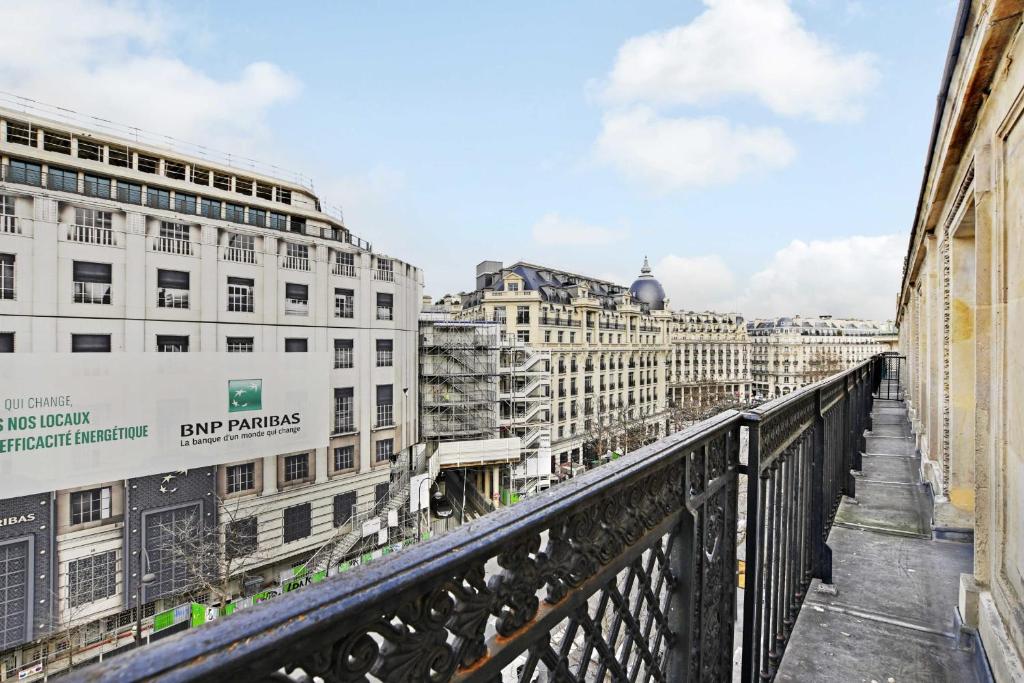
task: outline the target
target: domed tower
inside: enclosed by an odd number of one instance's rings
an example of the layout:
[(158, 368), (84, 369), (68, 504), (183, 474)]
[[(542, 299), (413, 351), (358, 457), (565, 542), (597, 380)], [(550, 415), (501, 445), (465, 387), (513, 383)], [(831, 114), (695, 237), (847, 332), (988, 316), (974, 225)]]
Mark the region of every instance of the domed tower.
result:
[(662, 285), (653, 276), (646, 256), (645, 256), (639, 277), (634, 281), (629, 290), (632, 297), (639, 302), (648, 304), (650, 310), (664, 310), (666, 297)]

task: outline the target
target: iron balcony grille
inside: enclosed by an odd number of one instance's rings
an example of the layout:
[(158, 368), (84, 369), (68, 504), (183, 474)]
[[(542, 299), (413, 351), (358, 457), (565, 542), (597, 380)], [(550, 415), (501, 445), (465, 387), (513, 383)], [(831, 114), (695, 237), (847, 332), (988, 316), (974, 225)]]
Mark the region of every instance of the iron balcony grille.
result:
[[(432, 681), (552, 680), (717, 681), (731, 680), (736, 603), (737, 515), (741, 477), (747, 477), (746, 586), (743, 611), (742, 680), (746, 683), (773, 679), (812, 577), (831, 581), (830, 554), (825, 542), (841, 497), (855, 493), (851, 469), (858, 468), (874, 390), (882, 382), (882, 363), (876, 358), (744, 414), (728, 411), (437, 538), (380, 560), (373, 569), (342, 574), (297, 598), (274, 600), (186, 634), (72, 673), (72, 680), (136, 681), (168, 678), (181, 681), (234, 679)], [(748, 452), (741, 453), (740, 430), (749, 431)]]
[(108, 246), (116, 246), (115, 232), (110, 228), (74, 224), (69, 227), (68, 236), (68, 240), (77, 242)]
[(355, 265), (338, 262), (332, 263), (332, 274), (347, 277), (355, 277), (356, 275)]
[(174, 237), (162, 236), (154, 237), (153, 244), (153, 251), (179, 255), (193, 256), (193, 243), (187, 240)]

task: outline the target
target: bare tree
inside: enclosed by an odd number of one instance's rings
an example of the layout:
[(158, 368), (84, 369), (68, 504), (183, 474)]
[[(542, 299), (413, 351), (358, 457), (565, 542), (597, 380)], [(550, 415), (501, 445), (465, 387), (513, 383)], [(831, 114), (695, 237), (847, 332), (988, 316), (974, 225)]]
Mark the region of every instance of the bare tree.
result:
[(727, 391), (726, 384), (712, 380), (701, 380), (688, 386), (690, 393), (670, 402), (668, 411), (669, 419), (673, 429), (678, 431), (688, 426), (704, 420), (729, 409), (742, 409), (747, 407), (736, 395)]
[(824, 348), (819, 348), (812, 351), (807, 361), (805, 375), (806, 385), (829, 377), (842, 371), (845, 366), (841, 354), (836, 351), (831, 351)]
[(237, 596), (233, 586), (242, 587), (257, 568), (265, 567), (273, 558), (272, 550), (260, 547), (258, 536), (260, 509), (243, 505), (243, 501), (227, 500), (217, 497), (218, 521), (216, 525), (206, 525), (199, 514), (180, 517), (167, 525), (161, 525), (161, 551), (175, 566), (183, 569), (186, 580), (178, 592), (184, 596), (209, 595), (214, 603), (224, 604)]

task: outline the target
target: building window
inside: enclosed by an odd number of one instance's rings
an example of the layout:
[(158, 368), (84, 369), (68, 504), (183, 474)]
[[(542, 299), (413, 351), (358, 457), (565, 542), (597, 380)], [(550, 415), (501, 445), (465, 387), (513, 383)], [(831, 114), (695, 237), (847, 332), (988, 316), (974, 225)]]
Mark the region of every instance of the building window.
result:
[(259, 227), (267, 227), (267, 212), (263, 210), (250, 207), (249, 206), (247, 224)]
[(83, 183), (83, 193), (88, 196), (109, 199), (112, 197), (112, 184), (110, 179), (104, 177), (86, 174)]
[(161, 597), (175, 595), (195, 585), (196, 575), (194, 571), (176, 548), (183, 538), (193, 538), (207, 531), (202, 519), (199, 504), (192, 504), (169, 510), (143, 513), (144, 546), (149, 556), (149, 569), (156, 577), (156, 582), (144, 588), (142, 600), (147, 601)]
[(354, 490), (334, 496), (333, 500), (334, 506), (334, 526), (337, 527), (341, 526), (348, 522), (354, 515), (354, 509), (357, 499), (357, 494)]
[(256, 182), (256, 196), (260, 198), (265, 199), (269, 201), (273, 199), (273, 190), (272, 186), (266, 185), (262, 183)]
[(218, 189), (230, 191), (232, 184), (232, 180), (230, 175), (225, 174), (215, 171), (212, 172), (213, 179), (213, 186)]
[(310, 271), (308, 245), (288, 243), (286, 243), (286, 252), (283, 267), (287, 269), (307, 271)]
[(311, 503), (306, 503), (288, 508), (283, 511), (283, 542), (287, 543), (307, 537), (311, 534)]
[(254, 341), (252, 337), (227, 337), (226, 344), (226, 348), (227, 352), (254, 352)]
[(0, 300), (15, 300), (15, 268), (16, 256), (13, 254), (6, 254), (0, 253)]
[(165, 165), (164, 174), (167, 177), (178, 180), (186, 181), (186, 167), (184, 163), (170, 160), (165, 160), (164, 165)]
[(334, 433), (347, 433), (355, 431), (354, 424), (354, 390), (351, 388), (334, 388), (334, 408), (335, 412), (334, 427)]
[(252, 194), (253, 181), (250, 179), (240, 178), (236, 178), (235, 183), (235, 192), (246, 195), (251, 196)]
[(246, 235), (231, 233), (228, 237), (228, 243), (225, 253), (225, 260), (236, 262), (254, 264), (256, 263), (255, 244), (255, 237), (251, 235)]
[(171, 205), (170, 198), (170, 192), (165, 189), (153, 187), (147, 187), (146, 196), (146, 205), (153, 208), (169, 210)]
[(250, 313), (254, 312), (255, 284), (253, 279), (245, 278), (227, 277), (228, 292), (227, 307), (228, 312), (237, 312)]
[(286, 283), (285, 302), (285, 315), (299, 315), (304, 316), (308, 315), (309, 308), (308, 301), (308, 285), (292, 283)]
[(385, 293), (377, 293), (376, 297), (377, 303), (377, 320), (393, 320), (393, 295)]
[(14, 332), (5, 332), (0, 334), (0, 353), (14, 353)]
[(393, 385), (389, 384), (385, 385), (377, 385), (376, 390), (376, 427), (390, 427), (394, 425), (393, 402)]
[(111, 335), (107, 334), (72, 334), (71, 341), (71, 352), (111, 352)]
[(0, 195), (0, 233), (7, 233), (20, 234), (20, 231), (15, 214), (15, 198), (7, 195)]
[(243, 464), (226, 466), (226, 493), (231, 494), (252, 490), (255, 488), (255, 463), (245, 463)]
[(73, 261), (73, 284), (74, 288), (73, 299), (75, 303), (96, 304), (111, 304), (112, 276), (112, 264), (97, 263), (80, 261)]
[(339, 251), (335, 253), (335, 260), (332, 266), (332, 273), (336, 275), (351, 277), (356, 277), (354, 258), (354, 254), (350, 252), (343, 252)]
[(337, 369), (348, 369), (353, 367), (353, 340), (349, 339), (334, 339), (334, 367)]
[(394, 281), (394, 268), (393, 261), (389, 259), (379, 259), (377, 261), (377, 268), (374, 275), (376, 280), (387, 281)]
[(285, 338), (285, 352), (308, 352), (308, 340), (305, 338)]
[(159, 171), (159, 159), (154, 157), (147, 156), (142, 154), (137, 154), (137, 170), (144, 173), (155, 174)]
[(38, 129), (30, 124), (7, 120), (7, 142), (35, 147), (37, 143)]
[(77, 560), (73, 560), (68, 563), (68, 597), (70, 608), (78, 607), (84, 604), (108, 598), (117, 594), (117, 551), (102, 552)]
[(40, 186), (42, 181), (42, 168), (40, 164), (12, 159), (9, 166), (8, 173), (8, 179), (12, 182), (36, 186)]
[(117, 184), (117, 199), (122, 202), (139, 205), (142, 204), (142, 189), (141, 185), (124, 182), (119, 180)]
[(210, 172), (208, 169), (192, 166), (190, 170), (190, 182), (208, 187), (210, 183)]
[(516, 320), (517, 324), (530, 324), (530, 310), (529, 306), (519, 305), (517, 307), (517, 311)]
[(384, 462), (389, 460), (393, 454), (393, 439), (389, 438), (376, 441), (375, 462), (379, 463)]
[(69, 229), (68, 238), (72, 241), (96, 244), (109, 246), (114, 244), (114, 237), (112, 229), (112, 212), (87, 208), (75, 207), (75, 222)]
[(284, 482), (291, 482), (301, 481), (309, 478), (310, 471), (309, 464), (309, 453), (302, 453), (284, 457)]
[(162, 308), (189, 309), (189, 303), (190, 273), (186, 271), (178, 271), (157, 269), (157, 285), (158, 291), (157, 306)]
[(334, 448), (334, 471), (340, 471), (349, 470), (354, 468), (354, 446), (350, 445)]
[(103, 487), (83, 491), (71, 492), (70, 497), (70, 524), (75, 525), (108, 519), (111, 515), (111, 487)]
[(222, 205), (220, 201), (203, 198), (200, 203), (200, 214), (206, 218), (221, 219), (222, 215)]
[(507, 286), (508, 291), (515, 292), (519, 291), (519, 283), (517, 282), (509, 282)]
[(189, 348), (189, 336), (167, 335), (157, 335), (156, 342), (156, 348), (157, 352), (188, 352)]
[(244, 207), (239, 205), (229, 204), (225, 204), (225, 213), (224, 218), (226, 220), (238, 223), (244, 223)]
[(225, 556), (229, 560), (247, 556), (255, 552), (258, 548), (258, 521), (256, 516), (251, 516), (230, 521), (225, 530)]
[(130, 167), (131, 163), (131, 152), (127, 147), (110, 145), (108, 148), (108, 158), (107, 163), (113, 166), (120, 167)]
[(391, 367), (393, 364), (393, 340), (387, 339), (378, 339), (376, 342), (376, 367)]
[(527, 330), (517, 330), (516, 334), (516, 338), (518, 342), (523, 343), (529, 343), (530, 339), (530, 332), (527, 328)]
[(378, 514), (383, 511), (389, 500), (390, 487), (388, 482), (385, 482), (375, 485), (375, 508)]
[(43, 130), (43, 149), (47, 151), (70, 155), (71, 151), (71, 134)]
[(335, 288), (335, 316), (342, 318), (354, 318), (354, 291), (350, 289), (341, 289)]
[(277, 188), (277, 201), (283, 203), (291, 205), (291, 191), (287, 189), (281, 188)]
[(174, 203), (175, 211), (192, 215), (197, 213), (197, 196), (175, 192)]
[(288, 227), (288, 220), (285, 215), (276, 213), (270, 213), (270, 228), (281, 231), (286, 231)]
[(78, 177), (77, 172), (70, 170), (50, 166), (48, 169), (47, 180), (47, 187), (52, 190), (74, 193), (77, 192), (78, 184), (77, 185)]
[(192, 245), (189, 240), (190, 234), (190, 229), (188, 225), (168, 222), (161, 222), (159, 235), (156, 239), (155, 246), (156, 251), (173, 254), (182, 255), (192, 255)]

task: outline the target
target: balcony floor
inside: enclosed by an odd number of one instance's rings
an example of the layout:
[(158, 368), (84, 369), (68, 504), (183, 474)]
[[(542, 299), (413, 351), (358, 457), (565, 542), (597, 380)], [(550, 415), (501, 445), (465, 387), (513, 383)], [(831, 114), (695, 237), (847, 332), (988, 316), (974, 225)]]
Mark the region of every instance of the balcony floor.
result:
[(868, 434), (862, 474), (857, 479), (857, 504), (844, 498), (828, 541), (833, 553), (833, 580), (839, 594), (833, 595), (819, 591), (816, 579), (805, 601), (777, 675), (778, 681), (806, 681), (948, 682), (965, 683), (984, 680), (978, 673), (976, 654), (969, 649), (970, 640), (961, 638), (955, 619), (960, 574), (972, 572), (972, 545), (932, 539), (927, 494), (919, 476), (919, 463), (903, 403), (876, 400), (873, 411), (873, 431)]

